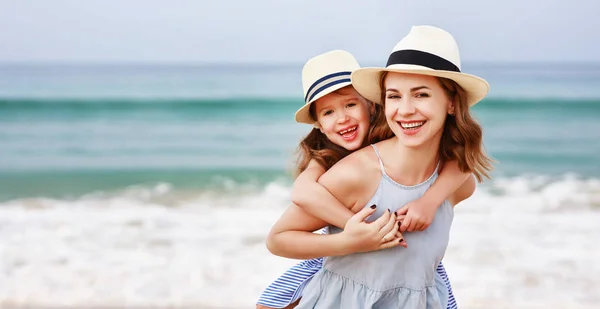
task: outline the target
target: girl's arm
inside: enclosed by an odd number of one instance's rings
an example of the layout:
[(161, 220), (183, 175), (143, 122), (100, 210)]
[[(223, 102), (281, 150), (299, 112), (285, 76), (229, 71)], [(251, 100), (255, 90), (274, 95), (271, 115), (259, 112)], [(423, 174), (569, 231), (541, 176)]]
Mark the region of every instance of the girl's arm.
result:
[(416, 200), (405, 205), (396, 212), (402, 219), (401, 231), (421, 231), (426, 229), (431, 223), (439, 206), (447, 199), (451, 199), (460, 187), (463, 195), (471, 191), (467, 197), (473, 193), (474, 189), (474, 179), (471, 173), (465, 173), (460, 170), (458, 166), (458, 162), (456, 160), (445, 163), (438, 177), (425, 194)]
[(455, 206), (462, 201), (468, 198), (474, 193), (476, 186), (476, 184), (475, 177), (471, 175), (461, 186), (458, 190), (454, 192), (454, 194), (449, 197), (449, 202), (454, 206)]
[(458, 189), (463, 187), (467, 188), (471, 188), (474, 180), (471, 173), (466, 173), (461, 171), (458, 166), (458, 161), (454, 160), (444, 164), (444, 166), (436, 180), (420, 199), (427, 204), (438, 206), (442, 204), (444, 200), (449, 199)]
[(325, 169), (318, 163), (314, 160), (311, 160), (307, 168), (295, 180), (292, 192), (292, 202), (311, 215), (328, 223), (344, 229), (347, 221), (355, 214), (346, 207), (330, 193), (327, 189), (317, 182), (319, 178), (325, 173)]

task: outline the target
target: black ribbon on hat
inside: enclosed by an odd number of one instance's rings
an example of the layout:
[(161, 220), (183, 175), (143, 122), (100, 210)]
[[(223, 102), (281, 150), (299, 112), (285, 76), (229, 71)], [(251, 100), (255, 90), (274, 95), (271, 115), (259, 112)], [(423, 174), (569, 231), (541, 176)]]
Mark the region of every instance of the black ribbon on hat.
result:
[(305, 97), (305, 102), (308, 102), (321, 92), (331, 87), (341, 83), (351, 83), (351, 78), (350, 80), (351, 72), (349, 71), (341, 71), (343, 72), (338, 72), (326, 75), (322, 77), (313, 83), (309, 88)]
[(403, 64), (424, 66), (436, 70), (440, 70), (449, 71), (460, 72), (459, 68), (451, 62), (443, 58), (433, 54), (417, 50), (400, 50), (394, 52), (389, 56), (388, 61), (386, 67), (389, 67), (391, 65)]

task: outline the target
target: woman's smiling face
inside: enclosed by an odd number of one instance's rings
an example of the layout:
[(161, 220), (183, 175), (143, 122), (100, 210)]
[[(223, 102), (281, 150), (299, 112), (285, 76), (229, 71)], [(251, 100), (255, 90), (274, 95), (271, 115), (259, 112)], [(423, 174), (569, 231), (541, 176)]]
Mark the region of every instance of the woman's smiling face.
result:
[(386, 119), (390, 128), (405, 146), (413, 148), (425, 145), (438, 145), (442, 135), (445, 121), (448, 114), (453, 112), (453, 105), (436, 77), (424, 75), (389, 72), (385, 77), (384, 83), (385, 99), (385, 109)]

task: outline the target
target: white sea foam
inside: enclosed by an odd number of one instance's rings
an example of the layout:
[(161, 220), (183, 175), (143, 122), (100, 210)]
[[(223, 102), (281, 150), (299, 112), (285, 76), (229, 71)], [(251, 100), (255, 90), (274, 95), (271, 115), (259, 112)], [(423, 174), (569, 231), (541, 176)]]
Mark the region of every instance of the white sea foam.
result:
[[(207, 307), (250, 308), (267, 285), (295, 261), (272, 256), (264, 245), (266, 233), (288, 204), (289, 187), (278, 183), (272, 183), (252, 194), (219, 196), (214, 194), (186, 192), (174, 189), (168, 184), (159, 184), (153, 187), (131, 187), (116, 194), (100, 193), (89, 194), (73, 200), (58, 200), (41, 198), (14, 200), (0, 204), (0, 305), (95, 306)], [(449, 247), (444, 261), (461, 308), (495, 307), (594, 308), (600, 301), (600, 264), (595, 261), (600, 255), (600, 180), (582, 179), (568, 175), (559, 179), (544, 177), (522, 177), (498, 179), (478, 187), (474, 196), (457, 207)]]

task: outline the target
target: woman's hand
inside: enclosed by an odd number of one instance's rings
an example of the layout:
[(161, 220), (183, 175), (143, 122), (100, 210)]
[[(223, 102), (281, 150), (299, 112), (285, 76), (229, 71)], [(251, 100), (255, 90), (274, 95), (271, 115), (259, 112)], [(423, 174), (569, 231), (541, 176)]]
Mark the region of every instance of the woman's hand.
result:
[(340, 234), (344, 235), (345, 246), (348, 248), (348, 253), (365, 252), (391, 248), (400, 245), (407, 247), (407, 245), (399, 231), (399, 224), (396, 219), (396, 215), (388, 210), (378, 219), (370, 223), (365, 222), (366, 218), (376, 211), (376, 205), (370, 207), (366, 207), (351, 217), (345, 226), (344, 231)]

